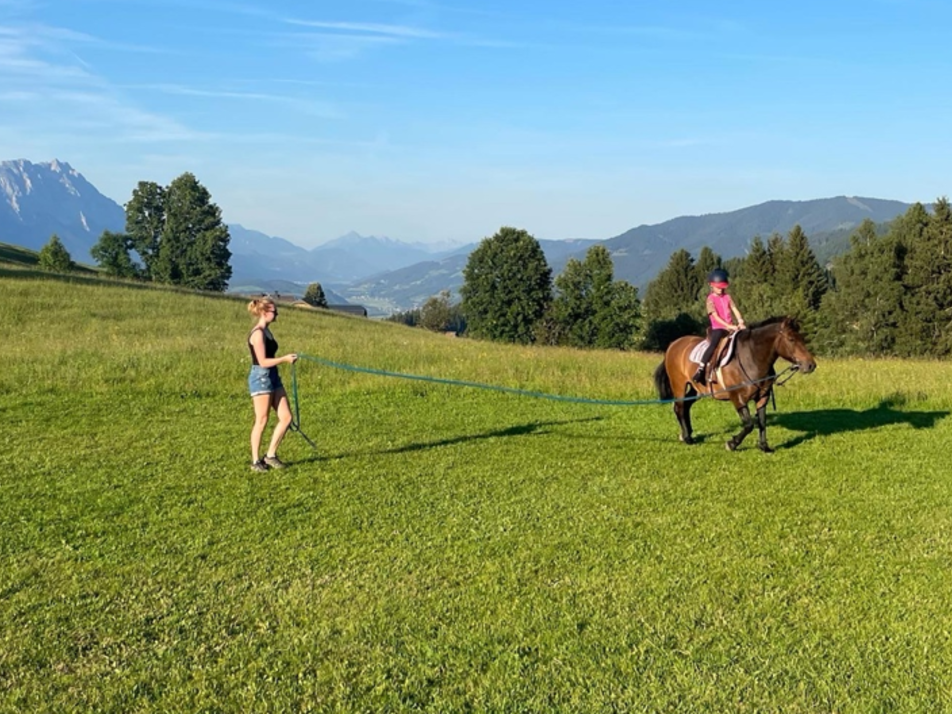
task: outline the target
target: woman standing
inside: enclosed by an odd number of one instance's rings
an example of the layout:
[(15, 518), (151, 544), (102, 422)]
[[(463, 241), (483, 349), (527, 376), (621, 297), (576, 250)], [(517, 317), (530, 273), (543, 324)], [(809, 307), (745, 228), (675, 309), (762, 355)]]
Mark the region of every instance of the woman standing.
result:
[[(252, 362), (248, 383), (254, 406), (255, 418), (251, 433), (252, 471), (263, 472), (270, 468), (285, 469), (285, 465), (277, 456), (277, 450), (291, 423), (292, 417), (286, 392), (279, 375), (277, 365), (283, 363), (294, 363), (298, 357), (294, 352), (277, 358), (278, 345), (270, 330), (270, 324), (277, 319), (278, 311), (272, 298), (262, 297), (251, 301), (247, 308), (257, 321), (247, 340)], [(261, 439), (268, 422), (271, 408), (277, 413), (278, 421), (265, 457), (259, 458)]]

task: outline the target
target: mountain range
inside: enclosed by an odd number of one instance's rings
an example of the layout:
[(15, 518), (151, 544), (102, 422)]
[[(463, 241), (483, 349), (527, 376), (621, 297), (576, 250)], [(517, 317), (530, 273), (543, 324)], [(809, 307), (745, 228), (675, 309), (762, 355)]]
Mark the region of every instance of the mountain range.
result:
[[(455, 295), (463, 281), (462, 272), (477, 242), (449, 250), (353, 233), (308, 250), (289, 241), (235, 224), (229, 224), (232, 274), (229, 290), (244, 293), (262, 291), (301, 295), (310, 282), (321, 282), (330, 302), (351, 302), (365, 305), (372, 316), (410, 309), (446, 289)], [(848, 248), (848, 236), (866, 217), (880, 225), (907, 211), (911, 204), (891, 200), (841, 196), (803, 201), (772, 201), (729, 212), (676, 218), (658, 224), (637, 226), (619, 235), (603, 239), (539, 240), (540, 245), (556, 276), (571, 258), (583, 259), (590, 246), (603, 243), (612, 256), (616, 278), (626, 280), (642, 289), (666, 264), (674, 250), (684, 248), (696, 256), (705, 245), (726, 259), (745, 253), (753, 236), (769, 237), (773, 233), (786, 234), (795, 225), (801, 225), (819, 257), (827, 258)], [(104, 230), (124, 231), (125, 209), (99, 191), (68, 163), (56, 160), (35, 164), (23, 159), (0, 162), (0, 241), (38, 250), (56, 233), (77, 262), (91, 262), (89, 251)]]

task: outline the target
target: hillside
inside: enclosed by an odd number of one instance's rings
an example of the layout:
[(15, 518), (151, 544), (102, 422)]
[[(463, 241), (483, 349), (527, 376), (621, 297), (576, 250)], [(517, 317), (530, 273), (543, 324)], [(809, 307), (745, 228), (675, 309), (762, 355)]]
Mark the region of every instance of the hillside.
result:
[[(39, 260), (39, 251), (27, 249), (20, 246), (0, 243), (0, 262), (4, 262), (25, 267), (32, 268), (38, 266)], [(74, 272), (81, 274), (99, 275), (99, 270), (95, 266), (74, 262)]]
[(617, 276), (639, 286), (644, 286), (663, 268), (674, 251), (683, 247), (696, 257), (705, 245), (726, 259), (744, 254), (753, 238), (759, 235), (766, 241), (774, 232), (785, 236), (794, 225), (800, 225), (807, 236), (834, 231), (852, 232), (866, 218), (878, 223), (888, 222), (906, 211), (911, 205), (897, 201), (851, 197), (838, 197), (806, 201), (773, 201), (727, 213), (681, 217), (656, 225), (635, 228), (604, 242), (611, 253)]
[[(794, 225), (800, 224), (812, 241), (816, 238), (818, 258), (825, 261), (849, 249), (849, 235), (866, 218), (883, 225), (908, 210), (909, 205), (901, 202), (840, 197), (807, 201), (774, 201), (726, 213), (680, 217), (653, 226), (641, 226), (605, 241), (539, 241), (554, 274), (560, 273), (570, 258), (582, 260), (588, 248), (596, 243), (605, 245), (611, 253), (617, 279), (623, 279), (643, 289), (667, 263), (672, 253), (681, 248), (687, 249), (696, 257), (704, 246), (708, 246), (727, 259), (745, 254), (751, 240), (758, 235), (766, 241), (774, 232), (786, 235)], [(448, 288), (456, 295), (463, 282), (462, 272), (473, 244), (465, 251), (439, 261), (429, 261), (349, 284), (334, 285), (335, 289), (354, 300), (372, 302), (395, 310), (421, 305), (428, 297)]]

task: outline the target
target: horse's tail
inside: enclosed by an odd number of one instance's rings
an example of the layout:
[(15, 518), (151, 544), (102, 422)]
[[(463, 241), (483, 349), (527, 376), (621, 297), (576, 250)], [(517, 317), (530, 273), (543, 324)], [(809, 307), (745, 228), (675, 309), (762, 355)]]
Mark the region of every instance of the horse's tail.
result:
[(654, 380), (660, 400), (669, 400), (674, 398), (672, 386), (663, 360), (654, 371)]

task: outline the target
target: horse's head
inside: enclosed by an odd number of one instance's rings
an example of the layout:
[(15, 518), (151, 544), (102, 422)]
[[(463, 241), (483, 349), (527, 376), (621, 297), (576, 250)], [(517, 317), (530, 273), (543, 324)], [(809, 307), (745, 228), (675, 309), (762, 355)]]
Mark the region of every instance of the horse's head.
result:
[(799, 332), (800, 328), (799, 324), (795, 318), (785, 317), (779, 324), (779, 329), (776, 337), (775, 346), (777, 353), (784, 359), (795, 364), (802, 373), (808, 374), (816, 370), (816, 360), (807, 347), (803, 338)]

